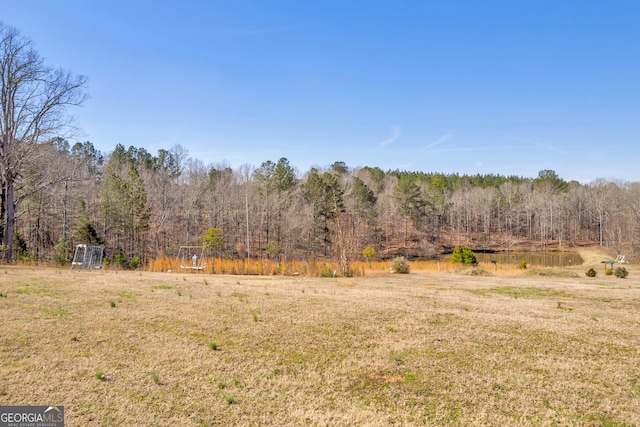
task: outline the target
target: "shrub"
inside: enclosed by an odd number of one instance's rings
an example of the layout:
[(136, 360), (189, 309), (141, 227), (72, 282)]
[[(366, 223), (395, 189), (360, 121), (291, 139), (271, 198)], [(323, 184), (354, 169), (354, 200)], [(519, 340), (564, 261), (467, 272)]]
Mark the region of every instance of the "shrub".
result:
[(133, 256), (130, 262), (130, 267), (133, 269), (137, 269), (140, 265), (140, 260), (139, 256), (135, 255), (136, 256)]
[(591, 268), (585, 272), (585, 275), (588, 277), (596, 277), (597, 273), (593, 268)]
[(13, 245), (14, 257), (20, 259), (21, 259), (28, 253), (27, 248), (26, 242), (19, 232), (14, 233)]
[(607, 269), (609, 270), (605, 270), (605, 274), (608, 276), (610, 276), (614, 274), (614, 273), (613, 269)]
[(614, 273), (616, 277), (621, 278), (626, 278), (628, 275), (628, 271), (623, 267), (616, 267)]
[(410, 263), (403, 257), (398, 257), (393, 260), (391, 265), (391, 269), (393, 273), (404, 274), (408, 274), (410, 271)]
[(58, 241), (54, 247), (54, 253), (53, 257), (55, 262), (61, 265), (64, 265), (70, 262), (69, 255), (70, 247), (69, 242), (63, 235)]
[(37, 255), (35, 252), (27, 251), (28, 252), (24, 252), (20, 257), (20, 259), (21, 261), (32, 262), (37, 260)]
[(450, 262), (453, 263), (461, 263), (462, 261), (462, 250), (460, 246), (456, 245), (453, 250)]
[(275, 241), (271, 241), (263, 246), (263, 250), (264, 249), (266, 254), (270, 256), (272, 258), (279, 258), (284, 252), (284, 247), (283, 249), (279, 242)]
[(521, 262), (517, 265), (517, 268), (524, 270), (527, 269), (527, 265), (526, 260), (522, 259), (524, 260), (519, 261)]
[(118, 252), (115, 256), (112, 262), (120, 268), (122, 268), (126, 266), (127, 261), (127, 257), (124, 253), (120, 252)]
[(475, 255), (469, 247), (465, 247), (462, 251), (462, 261), (464, 265), (469, 266), (476, 266), (477, 264), (477, 259)]
[(467, 266), (477, 266), (477, 259), (475, 255), (472, 250), (468, 247), (461, 248), (457, 245), (456, 245), (452, 254), (451, 259), (451, 263), (461, 263)]

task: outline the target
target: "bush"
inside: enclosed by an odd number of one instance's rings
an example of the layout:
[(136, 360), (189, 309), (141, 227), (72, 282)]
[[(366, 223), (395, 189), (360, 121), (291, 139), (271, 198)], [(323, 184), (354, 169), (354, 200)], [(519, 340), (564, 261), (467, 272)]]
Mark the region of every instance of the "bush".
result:
[(524, 270), (528, 269), (527, 268), (527, 265), (526, 260), (522, 259), (524, 260), (519, 261), (521, 262), (517, 265), (517, 268)]
[(475, 255), (472, 250), (468, 247), (461, 248), (457, 245), (456, 245), (452, 254), (451, 259), (451, 263), (461, 263), (467, 266), (477, 266), (477, 259)]
[(457, 244), (454, 248), (450, 261), (452, 263), (461, 263), (462, 261), (462, 249)]
[(279, 258), (284, 252), (284, 247), (283, 249), (279, 242), (275, 241), (271, 241), (263, 246), (263, 250), (264, 249), (266, 254), (272, 258)]
[(125, 268), (128, 260), (127, 257), (124, 253), (120, 252), (115, 255), (115, 256), (112, 262), (120, 268)]
[(26, 242), (19, 232), (14, 233), (13, 248), (13, 257), (17, 259), (21, 259), (28, 253), (27, 248)]
[(462, 261), (464, 265), (469, 266), (476, 266), (478, 262), (476, 257), (469, 247), (465, 247), (462, 251)]
[(623, 267), (616, 267), (614, 273), (617, 278), (626, 278), (628, 275), (628, 271)]
[(58, 241), (54, 247), (54, 253), (53, 257), (55, 262), (61, 265), (65, 265), (71, 261), (69, 258), (70, 245), (68, 240), (63, 236), (58, 239)]
[(613, 269), (607, 269), (609, 270), (605, 270), (605, 274), (608, 276), (612, 276), (614, 273)]
[(396, 257), (392, 262), (391, 266), (391, 270), (393, 273), (404, 274), (409, 274), (410, 270), (410, 265), (408, 261), (403, 257)]
[(596, 277), (597, 273), (593, 268), (591, 268), (585, 272), (585, 275), (588, 277)]
[(137, 269), (140, 265), (140, 260), (139, 256), (135, 255), (136, 256), (133, 256), (130, 262), (130, 267), (133, 269)]

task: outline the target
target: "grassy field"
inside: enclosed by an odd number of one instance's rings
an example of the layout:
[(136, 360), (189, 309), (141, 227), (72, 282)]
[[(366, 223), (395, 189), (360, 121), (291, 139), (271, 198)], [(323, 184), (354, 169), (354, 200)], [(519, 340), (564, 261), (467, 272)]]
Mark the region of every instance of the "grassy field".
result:
[(594, 279), (583, 275), (589, 265), (566, 270), (492, 272), (485, 276), (454, 272), (414, 272), (404, 276), (382, 272), (354, 278), (316, 278), (107, 271), (86, 271), (0, 266), (0, 405), (65, 405), (66, 426), (132, 425), (167, 426), (248, 425), (297, 426), (473, 425), (520, 426), (568, 425), (583, 426), (640, 426), (640, 267), (626, 266), (631, 274), (625, 280), (603, 275), (602, 266), (587, 258), (599, 272)]

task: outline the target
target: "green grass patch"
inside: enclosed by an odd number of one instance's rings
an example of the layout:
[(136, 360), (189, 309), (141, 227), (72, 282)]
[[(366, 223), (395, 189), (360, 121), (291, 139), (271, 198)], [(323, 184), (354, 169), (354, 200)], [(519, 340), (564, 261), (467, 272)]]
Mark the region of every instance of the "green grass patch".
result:
[(304, 363), (308, 361), (309, 360), (309, 356), (297, 351), (293, 351), (289, 353), (288, 358), (290, 362), (295, 363)]
[(154, 285), (150, 287), (152, 288), (150, 289), (155, 290), (169, 290), (173, 288), (172, 286), (168, 285)]
[(17, 290), (16, 293), (19, 294), (23, 294), (27, 295), (32, 294), (48, 294), (51, 292), (47, 289), (37, 288), (32, 288), (28, 287), (30, 288), (22, 288)]
[(623, 421), (617, 421), (610, 418), (609, 415), (601, 415), (598, 420), (600, 424), (599, 425), (603, 427), (632, 427), (633, 425), (634, 424), (629, 424)]
[(135, 292), (127, 292), (123, 291), (123, 292), (118, 293), (118, 296), (123, 298), (132, 299), (137, 297), (141, 295), (140, 294)]
[(69, 311), (65, 309), (60, 308), (56, 309), (51, 309), (43, 308), (42, 310), (47, 316), (52, 317), (61, 317), (65, 316), (69, 314)]
[(415, 383), (416, 381), (416, 375), (412, 373), (408, 372), (409, 373), (405, 373), (403, 377), (403, 381), (407, 383)]
[(608, 303), (612, 302), (617, 299), (612, 298), (608, 297), (588, 297), (590, 298), (585, 298), (592, 301), (595, 301)]
[(495, 294), (509, 296), (515, 298), (547, 297), (570, 297), (571, 294), (553, 289), (532, 287), (501, 286), (503, 287), (498, 287), (490, 288), (469, 290), (469, 292), (480, 295)]

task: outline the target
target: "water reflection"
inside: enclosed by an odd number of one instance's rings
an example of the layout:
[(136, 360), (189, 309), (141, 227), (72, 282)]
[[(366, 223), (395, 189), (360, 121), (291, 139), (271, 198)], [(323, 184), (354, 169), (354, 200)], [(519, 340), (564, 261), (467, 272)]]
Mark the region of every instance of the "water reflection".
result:
[[(581, 265), (583, 261), (579, 254), (574, 252), (553, 252), (547, 251), (531, 252), (506, 251), (502, 252), (487, 253), (477, 252), (475, 254), (477, 259), (480, 264), (490, 264), (493, 259), (499, 264), (510, 264), (515, 265), (519, 264), (522, 260), (526, 261), (527, 265), (533, 265), (545, 267), (564, 267), (576, 265)], [(450, 255), (443, 256), (443, 260), (450, 261)]]

